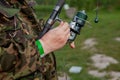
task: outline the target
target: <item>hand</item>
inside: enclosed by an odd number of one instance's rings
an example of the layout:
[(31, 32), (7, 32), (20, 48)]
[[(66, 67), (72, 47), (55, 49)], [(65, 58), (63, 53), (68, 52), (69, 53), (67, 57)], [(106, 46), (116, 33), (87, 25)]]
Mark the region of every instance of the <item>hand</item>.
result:
[[(68, 39), (70, 35), (70, 29), (69, 24), (65, 22), (61, 22), (59, 26), (47, 32), (40, 40), (41, 43), (43, 47), (45, 54), (49, 53), (56, 50), (61, 48), (66, 44)], [(74, 48), (74, 45), (73, 46)]]

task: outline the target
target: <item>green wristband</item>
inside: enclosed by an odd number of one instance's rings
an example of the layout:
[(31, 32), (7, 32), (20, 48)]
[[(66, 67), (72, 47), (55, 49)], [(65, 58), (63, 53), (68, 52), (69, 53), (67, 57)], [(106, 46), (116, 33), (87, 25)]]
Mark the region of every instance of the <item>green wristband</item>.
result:
[(40, 54), (41, 57), (45, 56), (44, 51), (44, 50), (40, 41), (38, 39), (35, 43), (38, 48), (38, 50)]

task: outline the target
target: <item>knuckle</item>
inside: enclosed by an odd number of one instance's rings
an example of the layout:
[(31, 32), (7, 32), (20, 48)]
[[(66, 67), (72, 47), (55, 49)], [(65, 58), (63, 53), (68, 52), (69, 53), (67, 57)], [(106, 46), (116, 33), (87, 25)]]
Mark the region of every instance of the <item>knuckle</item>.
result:
[(67, 27), (69, 25), (66, 21), (65, 24)]

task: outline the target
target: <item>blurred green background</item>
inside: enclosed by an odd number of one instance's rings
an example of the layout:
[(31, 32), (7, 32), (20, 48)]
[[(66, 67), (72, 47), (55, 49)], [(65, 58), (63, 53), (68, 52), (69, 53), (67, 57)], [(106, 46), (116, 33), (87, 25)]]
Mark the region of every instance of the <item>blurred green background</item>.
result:
[[(114, 9), (120, 9), (119, 3), (120, 5), (120, 0), (66, 0), (67, 3), (72, 7), (76, 7), (78, 9), (83, 9), (83, 8), (87, 10), (91, 10), (91, 9), (95, 8), (96, 4), (97, 1), (99, 5), (100, 6), (102, 7), (100, 8), (106, 9), (104, 10), (108, 9), (107, 10), (111, 9), (109, 10)], [(55, 4), (57, 0), (43, 0), (45, 1), (41, 0), (36, 0), (38, 4), (43, 5), (54, 5)]]
[[(120, 0), (66, 0), (66, 3), (68, 3), (70, 7), (73, 7), (77, 9), (77, 11), (84, 9), (86, 12), (88, 16), (88, 21), (84, 27), (85, 28), (82, 28), (80, 36), (78, 36), (75, 42), (76, 46), (76, 48), (75, 49), (71, 49), (68, 44), (64, 47), (61, 49), (57, 51), (55, 51), (55, 53), (57, 61), (57, 68), (58, 72), (64, 72), (68, 74), (70, 76), (71, 80), (108, 80), (112, 77), (108, 75), (104, 77), (96, 77), (88, 74), (88, 72), (90, 69), (94, 69), (95, 68), (91, 65), (92, 63), (90, 59), (91, 56), (97, 53), (102, 54), (106, 54), (104, 55), (110, 56), (114, 58), (118, 61), (120, 62), (120, 42), (115, 40), (116, 37), (120, 37)], [(58, 0), (35, 0), (37, 1), (37, 5), (35, 7), (36, 14), (38, 15), (38, 18), (42, 18), (45, 20), (48, 18), (57, 1)], [(85, 50), (81, 49), (85, 40), (89, 38), (93, 38), (97, 39), (98, 44), (95, 46), (97, 49), (97, 51), (95, 51)], [(81, 70), (83, 71), (78, 74), (73, 74), (68, 72), (71, 66), (80, 66), (84, 69)], [(111, 71), (115, 71), (120, 72), (120, 64), (111, 65), (102, 71), (110, 72)], [(62, 19), (62, 20), (70, 22), (72, 19), (65, 16), (67, 16), (64, 9), (63, 9), (60, 15), (60, 16)], [(99, 9), (98, 10), (99, 23), (94, 23), (95, 15), (96, 4), (98, 4)], [(120, 80), (120, 78), (118, 79), (119, 80)]]

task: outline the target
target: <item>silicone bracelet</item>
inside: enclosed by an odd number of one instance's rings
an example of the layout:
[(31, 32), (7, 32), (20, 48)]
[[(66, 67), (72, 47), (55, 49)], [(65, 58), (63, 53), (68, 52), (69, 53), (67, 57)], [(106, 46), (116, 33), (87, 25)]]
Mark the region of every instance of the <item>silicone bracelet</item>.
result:
[(44, 57), (44, 55), (45, 57), (44, 50), (40, 41), (38, 39), (35, 43), (38, 48), (39, 54), (40, 52), (40, 57)]

